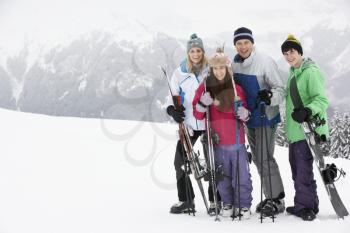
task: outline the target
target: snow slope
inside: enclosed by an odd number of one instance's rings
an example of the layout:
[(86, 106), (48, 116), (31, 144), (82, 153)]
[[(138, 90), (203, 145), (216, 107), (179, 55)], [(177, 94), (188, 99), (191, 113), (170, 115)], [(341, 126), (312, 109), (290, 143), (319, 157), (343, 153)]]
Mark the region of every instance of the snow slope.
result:
[[(320, 213), (314, 222), (304, 222), (292, 216), (281, 214), (273, 223), (268, 218), (261, 225), (257, 214), (253, 214), (250, 220), (234, 221), (227, 219), (217, 222), (205, 214), (203, 203), (197, 190), (196, 206), (197, 212), (195, 217), (186, 215), (172, 215), (167, 212), (177, 198), (174, 180), (173, 157), (176, 140), (176, 125), (141, 122), (53, 117), (16, 112), (0, 109), (0, 233), (54, 233), (58, 232), (73, 233), (144, 232), (265, 232), (331, 232), (348, 232), (350, 225), (350, 217), (343, 220), (337, 220), (317, 174), (320, 203)], [(291, 206), (293, 198), (293, 188), (286, 149), (277, 147), (275, 152), (282, 174), (287, 195), (286, 204)], [(350, 208), (350, 179), (340, 180), (337, 185), (345, 204)], [(251, 166), (253, 181), (253, 207), (260, 199), (260, 185), (255, 167)], [(350, 161), (336, 160), (338, 165), (349, 171)]]

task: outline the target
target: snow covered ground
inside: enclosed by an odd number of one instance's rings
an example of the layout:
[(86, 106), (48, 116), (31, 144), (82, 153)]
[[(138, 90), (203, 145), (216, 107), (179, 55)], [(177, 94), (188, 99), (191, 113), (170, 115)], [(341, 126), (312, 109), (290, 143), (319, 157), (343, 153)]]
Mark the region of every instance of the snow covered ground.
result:
[[(205, 214), (203, 202), (197, 189), (196, 207), (197, 212), (195, 217), (186, 215), (169, 215), (169, 208), (177, 200), (173, 164), (173, 156), (176, 140), (176, 125), (124, 121), (50, 117), (0, 109), (0, 233), (97, 233), (120, 232), (212, 232), (317, 232), (349, 232), (350, 218), (338, 220), (329, 202), (324, 189), (321, 184), (319, 175), (315, 174), (319, 185), (318, 191), (320, 199), (320, 213), (314, 222), (304, 222), (292, 216), (284, 214), (278, 216), (273, 224), (269, 218), (261, 224), (257, 214), (253, 214), (250, 220), (234, 221), (227, 219), (217, 222)], [(286, 191), (286, 206), (291, 205), (294, 194), (286, 148), (277, 147), (275, 152), (282, 174)], [(337, 186), (346, 206), (350, 209), (350, 177), (337, 182)], [(251, 166), (253, 181), (253, 209), (260, 199), (260, 185), (255, 166)], [(350, 172), (350, 161), (336, 160), (337, 165), (343, 167), (346, 171)]]

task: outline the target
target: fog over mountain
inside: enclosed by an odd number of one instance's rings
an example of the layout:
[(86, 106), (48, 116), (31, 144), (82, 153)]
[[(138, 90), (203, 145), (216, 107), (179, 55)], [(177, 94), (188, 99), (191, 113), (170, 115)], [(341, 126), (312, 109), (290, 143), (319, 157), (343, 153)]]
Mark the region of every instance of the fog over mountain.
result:
[[(7, 50), (0, 47), (0, 107), (21, 111), (61, 116), (70, 116), (155, 121), (160, 122), (169, 119), (165, 116), (163, 107), (168, 92), (166, 82), (159, 69), (160, 65), (167, 65), (170, 75), (183, 58), (185, 53), (185, 40), (175, 38), (164, 33), (150, 30), (144, 25), (137, 21), (129, 21), (127, 25), (113, 31), (103, 30), (96, 30), (79, 36), (54, 47), (50, 47), (28, 40), (17, 54), (11, 55), (1, 52)], [(304, 33), (300, 38), (304, 46), (305, 56), (309, 56), (319, 64), (326, 77), (327, 93), (330, 100), (331, 108), (338, 108), (344, 111), (350, 111), (350, 97), (347, 93), (349, 84), (350, 68), (350, 32), (350, 28), (336, 29), (327, 24), (320, 23)], [(256, 35), (256, 48), (271, 55), (276, 60), (285, 77), (288, 67), (281, 54), (277, 55), (281, 41), (270, 39), (274, 37), (273, 31), (271, 35)], [(232, 32), (223, 32), (208, 38), (203, 37), (206, 47), (206, 53), (210, 55), (219, 44), (226, 43), (226, 51), (233, 57)]]

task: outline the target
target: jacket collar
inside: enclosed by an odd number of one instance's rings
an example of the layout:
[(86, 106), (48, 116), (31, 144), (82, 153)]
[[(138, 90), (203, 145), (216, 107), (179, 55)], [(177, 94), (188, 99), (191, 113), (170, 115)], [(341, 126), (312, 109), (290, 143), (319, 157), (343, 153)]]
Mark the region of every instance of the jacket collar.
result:
[(253, 48), (253, 50), (249, 57), (243, 60), (240, 56), (239, 54), (236, 54), (234, 58), (234, 62), (237, 63), (241, 63), (243, 67), (247, 67), (251, 65), (254, 59), (256, 52), (255, 53), (255, 48)]
[(317, 67), (316, 63), (310, 58), (303, 58), (303, 60), (300, 66), (301, 67), (296, 68), (292, 67), (290, 68), (292, 73), (296, 77), (300, 76), (303, 71), (311, 67)]

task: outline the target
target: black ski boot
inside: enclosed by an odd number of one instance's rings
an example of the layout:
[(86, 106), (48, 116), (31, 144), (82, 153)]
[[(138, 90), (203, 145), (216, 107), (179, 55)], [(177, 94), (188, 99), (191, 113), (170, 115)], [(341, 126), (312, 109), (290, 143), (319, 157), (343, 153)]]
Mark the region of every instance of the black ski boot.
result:
[(267, 202), (269, 199), (266, 199), (264, 200), (257, 205), (256, 208), (256, 213), (260, 213), (262, 208)]
[(187, 202), (178, 201), (180, 202), (176, 203), (171, 207), (170, 212), (170, 213), (174, 214), (178, 214), (185, 213), (195, 212), (195, 205), (193, 201), (189, 203)]
[(301, 210), (297, 213), (297, 216), (301, 218), (305, 221), (313, 221), (316, 217), (316, 215), (313, 210), (308, 208), (305, 208)]
[(289, 214), (295, 215), (295, 206), (290, 206), (286, 208), (286, 212)]
[(274, 216), (280, 213), (283, 213), (285, 209), (284, 200), (282, 199), (272, 199), (274, 200), (268, 199), (265, 204), (261, 209), (260, 211), (262, 212), (263, 216), (268, 217)]
[[(313, 209), (308, 208), (304, 208), (298, 211), (296, 211), (294, 206), (291, 206), (286, 208), (286, 212), (290, 214), (294, 215), (301, 218), (305, 221), (312, 221), (316, 218), (316, 214)], [(317, 210), (318, 212), (318, 208), (317, 206)]]

